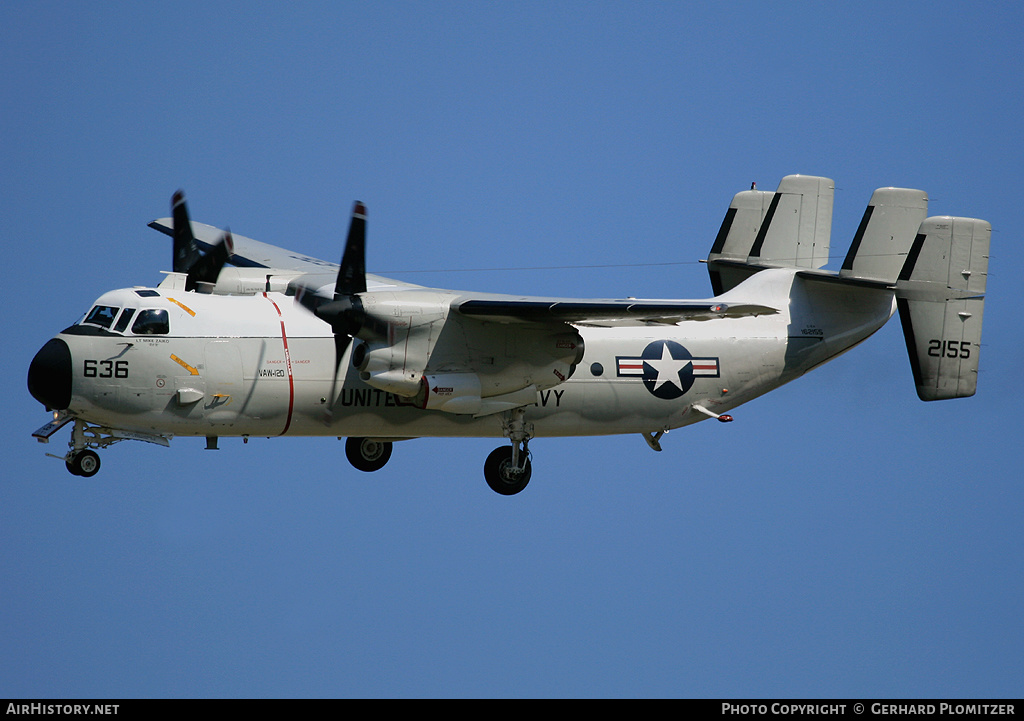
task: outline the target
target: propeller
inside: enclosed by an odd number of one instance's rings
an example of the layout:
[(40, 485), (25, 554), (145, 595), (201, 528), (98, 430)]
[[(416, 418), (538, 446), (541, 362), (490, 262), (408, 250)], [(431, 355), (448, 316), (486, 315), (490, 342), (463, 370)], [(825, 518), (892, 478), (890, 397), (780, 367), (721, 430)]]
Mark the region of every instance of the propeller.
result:
[(193, 234), (184, 192), (180, 189), (172, 195), (173, 255), (172, 271), (187, 274), (186, 291), (196, 290), (200, 283), (215, 284), (222, 268), (229, 260), (233, 252), (233, 241), (230, 231), (226, 229), (218, 243), (212, 246), (209, 252), (202, 254), (199, 250)]
[(334, 334), (335, 361), (327, 416), (331, 417), (337, 399), (336, 390), (342, 359), (353, 339), (370, 337), (387, 338), (388, 324), (367, 313), (359, 294), (366, 293), (365, 248), (367, 213), (365, 205), (358, 200), (354, 205), (349, 229), (332, 300), (328, 300), (305, 286), (298, 286), (295, 300), (319, 318), (330, 325)]

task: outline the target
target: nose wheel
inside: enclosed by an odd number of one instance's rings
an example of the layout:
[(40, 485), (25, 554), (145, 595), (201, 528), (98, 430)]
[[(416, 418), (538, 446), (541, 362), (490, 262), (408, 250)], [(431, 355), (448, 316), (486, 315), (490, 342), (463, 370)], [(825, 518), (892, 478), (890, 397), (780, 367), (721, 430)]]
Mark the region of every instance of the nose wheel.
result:
[(84, 477), (92, 477), (98, 472), (101, 464), (98, 454), (91, 450), (85, 449), (80, 451), (72, 453), (65, 461), (67, 469), (73, 475)]

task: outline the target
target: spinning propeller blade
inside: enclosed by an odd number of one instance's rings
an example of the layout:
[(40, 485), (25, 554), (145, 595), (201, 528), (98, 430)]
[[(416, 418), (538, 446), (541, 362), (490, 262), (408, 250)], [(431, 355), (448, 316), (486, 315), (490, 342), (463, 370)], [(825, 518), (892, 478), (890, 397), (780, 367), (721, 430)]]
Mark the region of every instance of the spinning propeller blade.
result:
[(366, 313), (360, 295), (366, 292), (365, 247), (367, 216), (365, 204), (357, 201), (354, 205), (349, 229), (332, 300), (328, 300), (309, 289), (301, 286), (296, 291), (296, 301), (319, 318), (330, 325), (334, 333), (335, 347), (335, 364), (327, 415), (331, 417), (337, 398), (336, 387), (342, 359), (353, 338), (369, 335), (387, 338), (388, 328), (386, 323)]
[(352, 217), (335, 289), (335, 301), (342, 296), (349, 296), (366, 291), (365, 270), (365, 243), (367, 219), (366, 208), (363, 203), (356, 201), (353, 208)]
[(201, 254), (197, 246), (192, 230), (184, 192), (180, 189), (173, 194), (171, 202), (172, 208), (173, 239), (174, 253), (172, 268), (174, 272), (187, 274), (186, 290), (195, 290), (199, 283), (215, 284), (222, 268), (229, 260), (233, 252), (233, 244), (230, 231), (226, 230), (220, 241), (205, 254)]
[(233, 253), (233, 241), (230, 231), (226, 229), (220, 241), (207, 253), (201, 257), (191, 266), (187, 272), (186, 290), (193, 290), (201, 283), (215, 284), (223, 267), (228, 261)]
[(172, 208), (173, 238), (173, 261), (172, 268), (173, 272), (186, 273), (200, 257), (192, 231), (184, 192), (180, 189), (173, 194), (171, 202)]

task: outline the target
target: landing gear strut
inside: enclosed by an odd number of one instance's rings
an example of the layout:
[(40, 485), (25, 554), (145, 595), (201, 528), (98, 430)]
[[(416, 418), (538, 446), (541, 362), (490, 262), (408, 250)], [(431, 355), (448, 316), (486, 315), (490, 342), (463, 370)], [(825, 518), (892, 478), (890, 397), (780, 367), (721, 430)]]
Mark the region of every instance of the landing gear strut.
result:
[(346, 439), (345, 450), (349, 462), (357, 469), (366, 472), (371, 472), (381, 469), (390, 459), (392, 452), (392, 442), (368, 438), (350, 437)]
[(67, 470), (74, 475), (84, 477), (92, 477), (99, 471), (101, 463), (98, 454), (87, 446), (102, 448), (119, 440), (103, 433), (103, 429), (91, 426), (82, 420), (75, 419), (68, 451), (64, 458)]
[(101, 465), (99, 455), (92, 449), (103, 449), (122, 440), (133, 439), (165, 446), (170, 445), (168, 437), (89, 424), (85, 421), (63, 414), (58, 414), (53, 421), (39, 429), (33, 434), (40, 442), (48, 443), (51, 436), (58, 430), (73, 421), (73, 427), (67, 453), (62, 456), (48, 453), (45, 455), (65, 461), (66, 469), (73, 475), (84, 477), (92, 477), (98, 472)]
[(525, 422), (525, 408), (517, 408), (504, 414), (502, 422), (505, 435), (511, 440), (512, 445), (499, 447), (490, 453), (484, 465), (485, 480), (491, 489), (502, 495), (513, 495), (523, 490), (531, 479), (532, 471), (528, 448), (528, 444), (533, 432), (533, 425)]

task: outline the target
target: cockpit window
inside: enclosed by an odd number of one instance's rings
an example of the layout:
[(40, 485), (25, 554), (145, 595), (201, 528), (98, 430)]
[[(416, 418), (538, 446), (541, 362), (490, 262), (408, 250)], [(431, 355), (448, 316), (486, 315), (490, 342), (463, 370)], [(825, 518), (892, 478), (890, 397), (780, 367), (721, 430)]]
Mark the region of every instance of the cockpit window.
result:
[(105, 329), (110, 327), (118, 313), (119, 308), (108, 306), (97, 305), (91, 309), (87, 316), (82, 322), (86, 324), (96, 325)]
[(139, 312), (132, 326), (132, 333), (138, 335), (169, 334), (169, 323), (167, 310), (161, 309), (148, 309)]
[(124, 308), (122, 311), (113, 330), (119, 333), (123, 333), (128, 326), (135, 311), (135, 308)]

